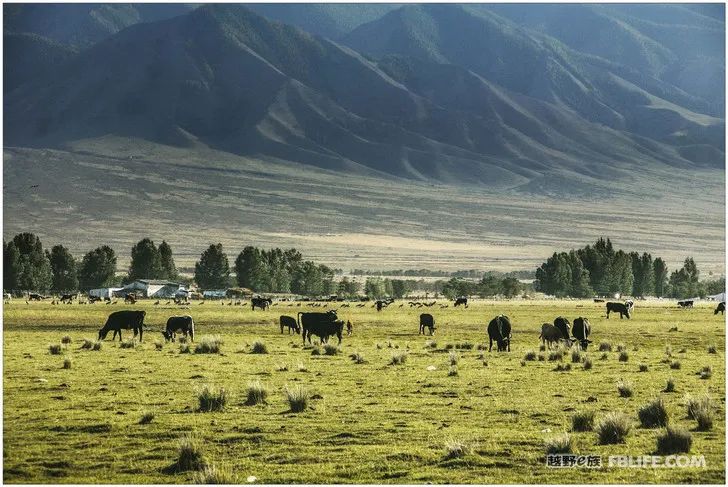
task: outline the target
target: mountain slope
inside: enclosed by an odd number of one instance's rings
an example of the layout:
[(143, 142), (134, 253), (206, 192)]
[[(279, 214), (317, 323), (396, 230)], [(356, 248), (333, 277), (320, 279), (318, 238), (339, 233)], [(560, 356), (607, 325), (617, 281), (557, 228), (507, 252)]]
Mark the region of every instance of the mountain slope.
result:
[(51, 75), (52, 71), (76, 54), (74, 49), (40, 36), (32, 34), (3, 34), (3, 53), (4, 57), (3, 70), (3, 89), (5, 93), (11, 91), (23, 83)]

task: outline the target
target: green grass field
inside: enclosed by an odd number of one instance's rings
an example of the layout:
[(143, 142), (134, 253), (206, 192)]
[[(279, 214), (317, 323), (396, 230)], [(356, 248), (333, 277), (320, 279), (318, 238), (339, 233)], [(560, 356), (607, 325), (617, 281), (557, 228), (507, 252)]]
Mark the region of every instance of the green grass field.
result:
[[(340, 354), (315, 356), (298, 335), (279, 334), (278, 316), (304, 310), (281, 303), (264, 312), (210, 302), (183, 310), (146, 301), (135, 306), (27, 304), (17, 299), (4, 307), (4, 481), (12, 483), (189, 483), (195, 479), (193, 471), (175, 472), (180, 440), (190, 434), (200, 442), (206, 462), (228, 472), (237, 482), (282, 483), (725, 483), (725, 320), (706, 305), (683, 311), (670, 303), (637, 302), (633, 320), (605, 319), (603, 306), (586, 301), (514, 302), (475, 301), (468, 309), (429, 308), (437, 321), (436, 348), (426, 348), (429, 337), (417, 336), (419, 311), (396, 303), (378, 314), (372, 307), (340, 309), (339, 316), (354, 323), (354, 336), (344, 338)], [(595, 411), (597, 421), (608, 412), (624, 412), (635, 422), (624, 444), (599, 445), (595, 431), (571, 433), (574, 453), (607, 455), (653, 455), (661, 430), (639, 427), (637, 409), (658, 395), (664, 399), (671, 424), (690, 429), (693, 441), (690, 454), (705, 455), (706, 468), (664, 469), (640, 468), (550, 469), (545, 466), (545, 441), (571, 429), (571, 416), (578, 411)], [(521, 361), (529, 350), (539, 351), (540, 323), (559, 317), (587, 316), (592, 323), (591, 370), (585, 370), (567, 354), (561, 363), (573, 366), (570, 371), (555, 371), (555, 361)], [(108, 338), (99, 352), (80, 348), (85, 338), (94, 340), (108, 313), (121, 309), (146, 309), (149, 329), (137, 349), (122, 348)], [(180, 354), (178, 342), (155, 349), (168, 316), (190, 313), (195, 319), (197, 336), (220, 335), (224, 341), (221, 354)], [(510, 354), (477, 350), (486, 340), (486, 322), (499, 313), (507, 314), (515, 326)], [(711, 396), (716, 417), (711, 431), (698, 431), (686, 414), (685, 394)], [(229, 396), (225, 410), (217, 412), (198, 412), (198, 392), (206, 385), (225, 388)], [(290, 412), (284, 389), (301, 385), (312, 394), (308, 409), (300, 413)], [(257, 380), (268, 389), (267, 404), (245, 406), (247, 386)], [(471, 343), (471, 350), (456, 350), (458, 375), (450, 375), (450, 346)], [(621, 378), (633, 383), (634, 396), (621, 399), (616, 387)], [(447, 455), (446, 444), (462, 441), (466, 446), (463, 456)], [(49, 344), (59, 344), (65, 334), (73, 340), (57, 355), (49, 354)], [(266, 344), (269, 354), (249, 353), (256, 339)], [(388, 365), (393, 354), (407, 352), (405, 364)], [(625, 344), (629, 361), (618, 361), (617, 345)], [(602, 340), (612, 343), (613, 352), (597, 351)], [(675, 381), (675, 392), (662, 392), (669, 377)], [(149, 424), (139, 424), (146, 411), (155, 415)], [(712, 366), (712, 377), (700, 378), (699, 371)], [(348, 355), (360, 352), (365, 363), (355, 363)], [(680, 369), (670, 368), (670, 361), (679, 361)]]

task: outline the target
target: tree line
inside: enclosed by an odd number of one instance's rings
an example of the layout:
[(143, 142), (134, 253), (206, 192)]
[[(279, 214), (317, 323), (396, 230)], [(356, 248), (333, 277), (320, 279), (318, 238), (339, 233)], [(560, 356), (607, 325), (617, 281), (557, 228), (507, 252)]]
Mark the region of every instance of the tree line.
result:
[(682, 268), (669, 273), (667, 263), (660, 257), (653, 258), (649, 253), (627, 252), (615, 249), (610, 239), (599, 238), (595, 244), (567, 252), (555, 253), (536, 270), (535, 288), (539, 291), (559, 297), (576, 297), (609, 296), (616, 293), (638, 297), (650, 296), (679, 298), (700, 297), (723, 292), (725, 288), (725, 278), (708, 281), (699, 281), (699, 271), (692, 257), (686, 257)]

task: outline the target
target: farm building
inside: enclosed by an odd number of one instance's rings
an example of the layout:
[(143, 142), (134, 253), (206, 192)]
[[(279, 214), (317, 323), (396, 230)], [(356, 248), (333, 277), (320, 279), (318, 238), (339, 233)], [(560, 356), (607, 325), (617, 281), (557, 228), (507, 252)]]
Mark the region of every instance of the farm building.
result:
[(135, 293), (140, 296), (148, 298), (171, 298), (181, 294), (187, 293), (182, 285), (164, 280), (139, 279), (123, 287), (119, 294), (125, 295), (131, 293)]
[(109, 288), (104, 288), (92, 289), (88, 291), (88, 296), (93, 297), (106, 298), (110, 298), (114, 296), (124, 288), (114, 287), (116, 288), (107, 287)]
[(253, 295), (253, 291), (247, 288), (239, 287), (229, 288), (226, 291), (226, 296), (230, 298), (241, 298), (250, 297)]
[(225, 288), (220, 290), (207, 290), (203, 291), (203, 298), (206, 299), (222, 299), (226, 298), (226, 292)]

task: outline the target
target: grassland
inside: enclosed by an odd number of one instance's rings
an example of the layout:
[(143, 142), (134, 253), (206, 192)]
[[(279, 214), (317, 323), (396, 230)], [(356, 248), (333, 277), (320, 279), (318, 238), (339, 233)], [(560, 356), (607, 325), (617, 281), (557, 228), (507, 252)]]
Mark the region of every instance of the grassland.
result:
[[(193, 481), (194, 472), (174, 472), (180, 439), (191, 434), (200, 441), (206, 460), (244, 483), (252, 475), (261, 483), (725, 483), (725, 320), (706, 305), (683, 311), (667, 303), (638, 303), (633, 320), (605, 319), (602, 306), (586, 301), (534, 302), (474, 302), (468, 309), (430, 308), (437, 321), (436, 348), (427, 347), (430, 337), (417, 336), (418, 311), (395, 304), (378, 314), (371, 307), (341, 309), (339, 315), (355, 324), (353, 337), (345, 337), (338, 356), (315, 356), (298, 335), (279, 334), (277, 317), (304, 309), (280, 303), (265, 312), (211, 302), (181, 310), (147, 301), (134, 306), (146, 310), (149, 329), (142, 344), (132, 350), (106, 341), (100, 351), (81, 349), (84, 338), (94, 339), (107, 314), (123, 305), (55, 305), (13, 301), (4, 308), (4, 482), (22, 483), (185, 483)], [(705, 455), (707, 468), (671, 469), (612, 468), (563, 470), (546, 468), (544, 442), (571, 428), (571, 416), (578, 411), (595, 411), (597, 421), (610, 411), (625, 412), (635, 423), (624, 445), (598, 445), (596, 432), (570, 432), (575, 453), (603, 455), (652, 455), (660, 429), (640, 428), (636, 410), (658, 395), (664, 399), (671, 424), (690, 428), (693, 439), (691, 453)], [(593, 326), (592, 370), (574, 362), (570, 371), (556, 372), (557, 361), (521, 361), (528, 350), (539, 352), (539, 324), (559, 316), (588, 316)], [(158, 351), (154, 343), (168, 315), (191, 313), (196, 320), (197, 337), (220, 335), (224, 341), (221, 354), (180, 354), (178, 344), (166, 343)], [(515, 326), (510, 354), (477, 349), (485, 340), (485, 322), (498, 313), (509, 315)], [(696, 431), (696, 422), (686, 417), (685, 396), (709, 393), (715, 408), (715, 423), (710, 431)], [(199, 413), (197, 394), (205, 385), (225, 389), (230, 396), (225, 410)], [(301, 386), (313, 394), (307, 410), (293, 414), (284, 396), (285, 387)], [(258, 380), (268, 391), (266, 403), (245, 406), (247, 385)], [(467, 342), (474, 348), (457, 350), (457, 375), (450, 375), (450, 347)], [(633, 397), (621, 398), (616, 389), (620, 378), (633, 383)], [(49, 354), (49, 345), (59, 343), (65, 334), (72, 338), (59, 355)], [(447, 455), (446, 444), (464, 442), (465, 455)], [(249, 353), (255, 340), (265, 343), (268, 354)], [(405, 364), (388, 365), (393, 354), (407, 352)], [(603, 360), (598, 344), (608, 340), (614, 349)], [(625, 344), (630, 360), (618, 361), (617, 345)], [(669, 377), (675, 381), (675, 393), (662, 392)], [(712, 367), (712, 377), (701, 379), (698, 373), (705, 366)], [(357, 351), (365, 362), (356, 363), (348, 357)], [(672, 361), (680, 361), (680, 369), (670, 368)], [(572, 363), (568, 353), (562, 364)]]

